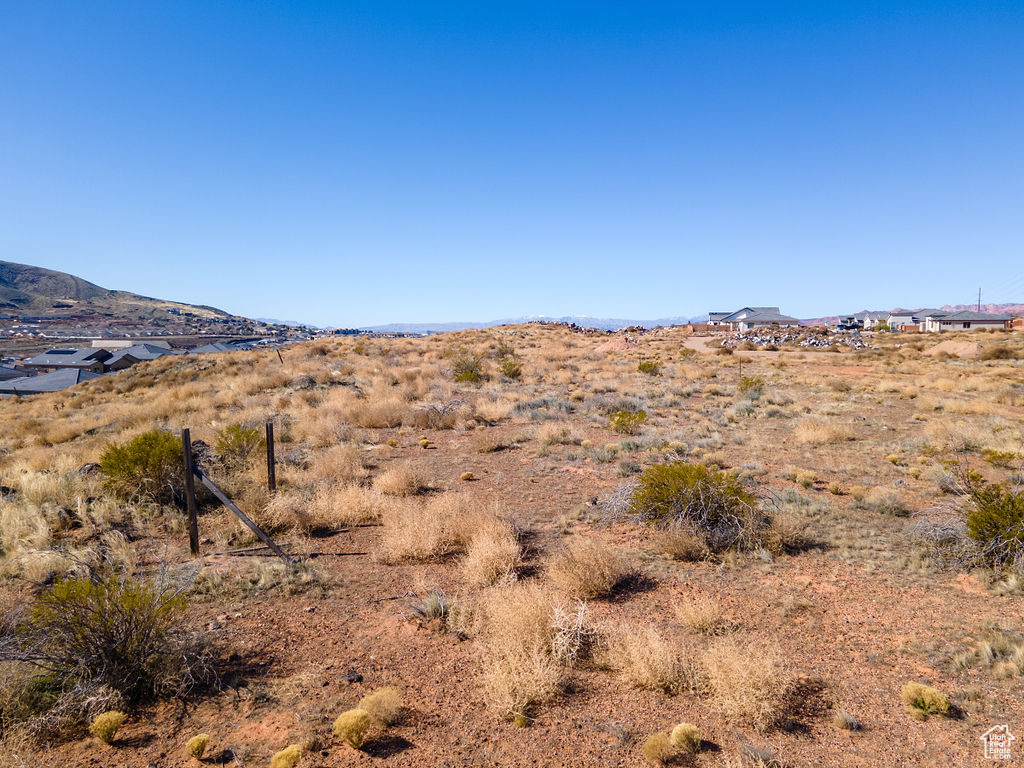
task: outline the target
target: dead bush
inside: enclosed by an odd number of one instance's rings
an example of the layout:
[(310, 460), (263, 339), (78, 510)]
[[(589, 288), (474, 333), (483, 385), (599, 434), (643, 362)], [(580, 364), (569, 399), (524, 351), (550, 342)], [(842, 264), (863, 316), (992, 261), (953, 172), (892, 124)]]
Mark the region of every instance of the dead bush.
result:
[(419, 493), (426, 487), (426, 483), (420, 475), (410, 467), (400, 465), (387, 470), (377, 477), (374, 481), (374, 488), (385, 495), (394, 496), (409, 496)]
[(648, 626), (628, 625), (615, 627), (606, 637), (599, 659), (603, 665), (614, 671), (632, 686), (639, 689), (659, 691), (669, 694), (676, 694), (693, 686), (693, 672), (684, 659), (680, 647), (664, 638), (655, 628)]
[(557, 586), (574, 597), (588, 599), (607, 597), (623, 579), (632, 573), (632, 569), (628, 564), (619, 549), (594, 538), (575, 537), (552, 558), (548, 566), (548, 577)]
[(703, 666), (707, 684), (713, 706), (732, 723), (751, 726), (763, 731), (777, 724), (785, 714), (784, 706), (794, 681), (790, 666), (777, 647), (764, 642), (727, 637), (718, 639), (704, 653)]

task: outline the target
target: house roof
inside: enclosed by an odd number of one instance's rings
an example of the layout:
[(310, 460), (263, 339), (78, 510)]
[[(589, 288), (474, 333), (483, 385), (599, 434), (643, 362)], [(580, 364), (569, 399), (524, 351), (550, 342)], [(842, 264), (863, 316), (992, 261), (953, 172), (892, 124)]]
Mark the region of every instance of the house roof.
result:
[(956, 322), (969, 321), (1007, 322), (1013, 319), (1008, 315), (998, 315), (965, 310), (951, 313), (946, 313), (939, 315), (933, 315), (934, 318), (941, 321), (952, 321)]
[(26, 371), (14, 368), (8, 366), (0, 365), (0, 380), (9, 380), (9, 379), (25, 377)]
[(101, 374), (74, 368), (66, 368), (35, 376), (27, 376), (7, 381), (0, 382), (0, 394), (34, 394), (59, 391), (79, 383), (99, 378)]
[(930, 317), (936, 317), (945, 315), (950, 313), (946, 310), (942, 310), (931, 308), (918, 309), (912, 313), (912, 319), (924, 319)]
[(129, 356), (137, 361), (149, 360), (156, 359), (163, 356), (185, 354), (180, 350), (173, 350), (166, 348), (148, 344), (140, 344), (118, 350), (108, 359), (104, 361), (106, 365), (113, 365), (125, 357)]
[(756, 312), (746, 316), (737, 322), (764, 324), (798, 324), (800, 321), (796, 318), (780, 314), (776, 309), (773, 311), (766, 311)]
[(213, 342), (190, 350), (191, 354), (200, 354), (242, 350), (246, 350), (251, 348), (250, 344), (246, 342)]
[(67, 348), (65, 349), (53, 349), (24, 361), (27, 365), (40, 366), (49, 366), (58, 365), (63, 366), (90, 365), (96, 362), (104, 362), (112, 356), (108, 350), (94, 348), (74, 349)]
[(719, 321), (730, 322), (734, 322), (745, 319), (755, 314), (770, 313), (778, 314), (780, 311), (779, 307), (744, 307), (733, 312), (729, 313), (722, 317), (718, 318)]

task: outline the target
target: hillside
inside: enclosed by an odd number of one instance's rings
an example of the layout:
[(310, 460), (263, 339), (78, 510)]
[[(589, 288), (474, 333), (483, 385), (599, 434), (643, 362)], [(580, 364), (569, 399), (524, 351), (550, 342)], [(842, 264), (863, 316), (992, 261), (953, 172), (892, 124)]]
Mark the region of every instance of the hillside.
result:
[(143, 320), (166, 315), (169, 309), (176, 309), (180, 312), (190, 312), (197, 317), (229, 319), (235, 317), (219, 309), (151, 298), (125, 291), (109, 290), (71, 274), (28, 265), (0, 261), (0, 309), (9, 313), (30, 313), (35, 315), (56, 316), (110, 315), (122, 319)]

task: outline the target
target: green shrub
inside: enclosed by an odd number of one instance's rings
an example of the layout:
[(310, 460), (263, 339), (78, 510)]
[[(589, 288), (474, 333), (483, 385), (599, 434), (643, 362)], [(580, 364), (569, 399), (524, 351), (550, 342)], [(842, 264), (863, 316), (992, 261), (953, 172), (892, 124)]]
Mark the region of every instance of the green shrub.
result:
[(658, 376), (661, 372), (661, 367), (659, 362), (655, 360), (645, 360), (638, 364), (638, 372), (651, 376)]
[(153, 430), (139, 435), (122, 444), (108, 444), (99, 462), (101, 472), (105, 475), (107, 487), (122, 498), (151, 500), (161, 503), (171, 503), (181, 499), (184, 486), (184, 469), (181, 440), (167, 431)]
[(1024, 492), (1016, 488), (1010, 488), (1003, 484), (977, 485), (971, 488), (967, 493), (968, 508), (966, 518), (967, 535), (977, 544), (986, 563), (996, 567), (1010, 565), (1024, 571)]
[(751, 548), (760, 545), (762, 534), (769, 525), (769, 518), (758, 510), (756, 498), (742, 487), (738, 479), (732, 475), (698, 464), (677, 461), (650, 466), (642, 472), (629, 499), (629, 509), (638, 521), (664, 528), (686, 528), (701, 536), (710, 550), (721, 551), (732, 547)]
[(615, 433), (634, 435), (639, 433), (643, 424), (647, 422), (647, 413), (642, 410), (637, 411), (621, 410), (613, 413), (609, 416), (609, 426)]
[(745, 376), (740, 378), (738, 386), (738, 390), (740, 394), (750, 400), (757, 400), (761, 398), (764, 392), (765, 382), (760, 376)]
[(902, 690), (901, 698), (906, 712), (916, 719), (924, 720), (932, 714), (943, 715), (950, 714), (952, 707), (949, 699), (946, 695), (934, 688), (923, 684), (911, 682), (905, 685)]
[(483, 378), (483, 361), (486, 354), (473, 352), (462, 347), (449, 351), (448, 355), (452, 364), (452, 374), (455, 381), (460, 382), (479, 383)]
[(209, 673), (204, 648), (181, 623), (187, 600), (180, 594), (163, 585), (112, 576), (104, 579), (75, 578), (60, 580), (41, 593), (22, 621), (15, 625), (0, 651), (0, 660), (24, 662), (37, 668), (47, 679), (49, 688), (58, 693), (99, 685), (119, 693), (129, 705), (171, 693), (183, 694), (194, 683), (204, 681)]
[(512, 380), (517, 380), (521, 378), (522, 374), (521, 366), (515, 357), (511, 356), (505, 356), (501, 361), (499, 366), (502, 374), (505, 378)]
[(116, 736), (117, 732), (123, 724), (127, 717), (125, 713), (117, 711), (108, 711), (96, 716), (90, 725), (89, 730), (92, 735), (107, 744), (111, 744)]
[(216, 439), (216, 452), (228, 460), (242, 462), (249, 459), (255, 452), (264, 448), (266, 443), (261, 430), (255, 427), (240, 425), (229, 425), (219, 432)]

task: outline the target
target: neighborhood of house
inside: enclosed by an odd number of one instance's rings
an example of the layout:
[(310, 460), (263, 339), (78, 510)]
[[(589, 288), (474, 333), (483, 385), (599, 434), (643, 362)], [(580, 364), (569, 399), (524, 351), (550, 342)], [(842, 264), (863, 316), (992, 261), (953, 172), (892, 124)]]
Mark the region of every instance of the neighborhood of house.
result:
[(251, 338), (206, 344), (189, 351), (171, 348), (167, 342), (155, 341), (140, 343), (129, 340), (96, 340), (90, 348), (54, 348), (11, 365), (0, 365), (0, 395), (20, 396), (60, 391), (76, 384), (125, 369), (143, 361), (153, 360), (165, 356), (244, 350), (279, 344), (278, 340)]
[[(859, 331), (932, 332), (987, 329), (1000, 330), (1005, 329), (1024, 330), (1024, 318), (970, 311), (956, 311), (925, 308), (914, 310), (896, 310), (889, 312), (864, 312), (839, 316), (834, 328), (840, 331)], [(709, 312), (708, 326), (719, 329), (744, 332), (757, 327), (770, 326), (790, 327), (804, 325), (801, 320), (781, 314), (779, 307), (744, 307), (733, 312)]]

